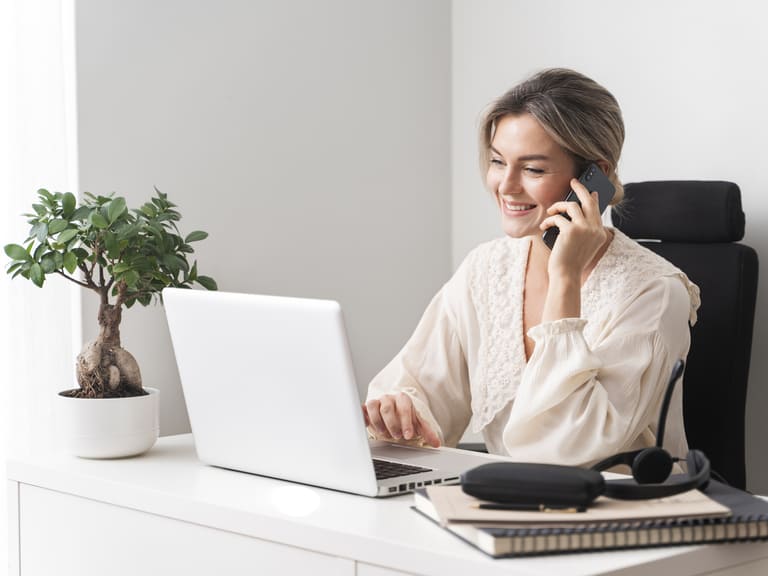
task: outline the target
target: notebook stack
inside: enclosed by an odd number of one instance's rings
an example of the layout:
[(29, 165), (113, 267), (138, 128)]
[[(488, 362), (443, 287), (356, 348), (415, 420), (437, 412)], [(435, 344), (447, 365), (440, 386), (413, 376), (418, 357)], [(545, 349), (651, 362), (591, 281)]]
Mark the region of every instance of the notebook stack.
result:
[(482, 508), (481, 502), (463, 493), (460, 486), (433, 487), (415, 492), (414, 508), (449, 531), (493, 557), (510, 557), (547, 554), (682, 545), (768, 540), (768, 502), (751, 494), (711, 480), (705, 494), (696, 490), (665, 498), (642, 501), (622, 501), (599, 497), (594, 506), (583, 512), (563, 511), (515, 511)]

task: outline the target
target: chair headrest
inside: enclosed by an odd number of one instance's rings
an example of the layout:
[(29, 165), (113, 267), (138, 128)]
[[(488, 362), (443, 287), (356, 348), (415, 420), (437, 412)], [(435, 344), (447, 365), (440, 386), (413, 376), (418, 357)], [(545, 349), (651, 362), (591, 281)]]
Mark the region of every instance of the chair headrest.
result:
[(696, 243), (715, 242), (733, 242), (741, 240), (744, 235), (745, 219), (741, 204), (740, 189), (735, 183), (720, 181), (654, 181), (625, 184), (625, 198), (618, 208), (612, 212), (612, 221), (617, 228), (632, 238), (641, 239)]

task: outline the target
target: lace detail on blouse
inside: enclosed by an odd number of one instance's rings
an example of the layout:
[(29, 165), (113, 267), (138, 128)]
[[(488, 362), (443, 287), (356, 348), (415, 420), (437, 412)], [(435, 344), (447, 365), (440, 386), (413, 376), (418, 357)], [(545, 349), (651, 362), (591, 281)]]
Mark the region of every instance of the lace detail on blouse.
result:
[[(472, 416), (471, 429), (475, 434), (486, 427), (505, 406), (515, 398), (526, 364), (523, 335), (522, 302), (526, 269), (530, 243), (529, 239), (501, 238), (479, 246), (470, 256), (469, 287), (481, 328), (481, 340), (478, 355), (478, 368), (476, 376), (470, 383)], [(581, 293), (582, 318), (587, 320), (583, 333), (587, 343), (594, 342), (613, 314), (621, 310), (621, 304), (636, 295), (651, 280), (665, 276), (678, 276), (687, 288), (691, 302), (689, 317), (692, 326), (696, 320), (696, 311), (700, 304), (699, 289), (675, 266), (614, 229), (614, 238), (609, 247), (583, 286)]]
[(469, 278), (469, 287), (479, 317), (481, 329), (481, 342), (478, 357), (478, 375), (470, 383), (472, 397), (471, 404), (472, 411), (471, 430), (476, 433), (483, 429), (507, 403), (514, 399), (526, 361), (523, 336), (522, 301), (526, 266), (530, 243), (529, 239), (516, 240), (509, 238), (502, 238), (482, 245), (475, 251)]
[(697, 319), (697, 310), (700, 305), (699, 288), (689, 280), (685, 274), (671, 263), (629, 238), (621, 232), (614, 229), (614, 238), (606, 252), (582, 287), (581, 296), (582, 317), (590, 320), (584, 332), (588, 342), (593, 340), (602, 323), (607, 319), (617, 305), (636, 295), (638, 291), (650, 281), (657, 278), (671, 276), (679, 277), (688, 291), (691, 302), (689, 313), (689, 322), (692, 327)]

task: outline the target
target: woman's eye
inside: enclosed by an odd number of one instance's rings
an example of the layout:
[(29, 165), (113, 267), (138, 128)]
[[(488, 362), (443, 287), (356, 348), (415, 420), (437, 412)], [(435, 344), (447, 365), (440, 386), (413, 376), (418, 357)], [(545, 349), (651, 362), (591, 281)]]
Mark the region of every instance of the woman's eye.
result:
[(490, 163), (490, 164), (498, 166), (503, 166), (504, 164), (502, 160), (498, 158), (491, 158)]
[(525, 171), (532, 174), (537, 175), (545, 174), (544, 173), (545, 171), (543, 169), (532, 167), (525, 167)]

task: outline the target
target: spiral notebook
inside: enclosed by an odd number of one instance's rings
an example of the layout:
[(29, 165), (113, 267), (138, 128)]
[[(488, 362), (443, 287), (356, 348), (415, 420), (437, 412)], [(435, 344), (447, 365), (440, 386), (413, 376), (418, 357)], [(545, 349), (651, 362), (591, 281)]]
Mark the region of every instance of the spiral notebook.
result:
[(415, 492), (414, 509), (455, 535), (493, 557), (507, 557), (681, 545), (768, 540), (768, 501), (715, 481), (711, 480), (705, 496), (730, 510), (730, 514), (712, 512), (699, 514), (686, 513), (681, 515), (671, 512), (667, 516), (656, 513), (654, 517), (625, 515), (618, 520), (580, 521), (580, 514), (574, 513), (564, 519), (555, 519), (546, 512), (540, 512), (542, 522), (497, 522), (442, 521), (426, 491)]

